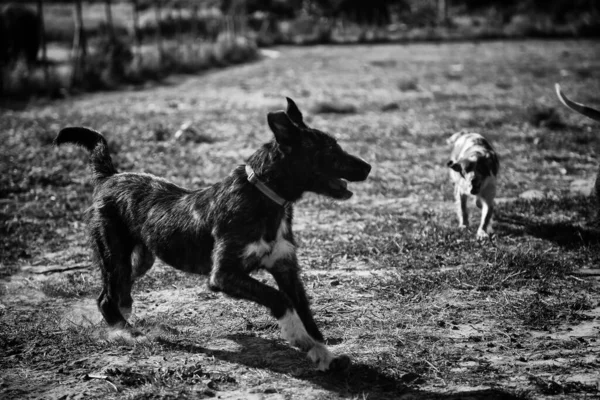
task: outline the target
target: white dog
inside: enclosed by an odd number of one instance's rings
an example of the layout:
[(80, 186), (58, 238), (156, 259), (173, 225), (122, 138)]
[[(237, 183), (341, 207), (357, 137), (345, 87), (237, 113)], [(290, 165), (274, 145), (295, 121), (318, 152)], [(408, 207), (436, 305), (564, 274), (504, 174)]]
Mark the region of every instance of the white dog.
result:
[(494, 200), (496, 193), (496, 179), (499, 169), (499, 161), (496, 153), (488, 141), (481, 134), (462, 131), (454, 134), (448, 139), (448, 143), (453, 145), (451, 158), (447, 165), (450, 169), (450, 176), (455, 185), (455, 198), (460, 228), (466, 228), (468, 224), (467, 197), (475, 197), (477, 207), (482, 209), (481, 221), (476, 234), (477, 239), (481, 240), (489, 237), (488, 232), (491, 228), (491, 222), (494, 206)]

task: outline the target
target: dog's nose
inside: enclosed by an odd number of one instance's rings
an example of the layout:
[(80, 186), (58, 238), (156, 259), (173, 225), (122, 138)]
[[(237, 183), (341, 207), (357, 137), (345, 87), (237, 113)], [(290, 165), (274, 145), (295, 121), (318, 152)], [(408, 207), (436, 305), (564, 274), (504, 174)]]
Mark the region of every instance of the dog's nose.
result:
[(368, 163), (363, 160), (363, 168), (364, 176), (362, 180), (365, 180), (368, 176), (369, 175), (372, 168), (372, 166)]
[(371, 170), (371, 165), (361, 158), (356, 156), (349, 156), (353, 159), (355, 173), (354, 180), (361, 181), (365, 180), (368, 176)]

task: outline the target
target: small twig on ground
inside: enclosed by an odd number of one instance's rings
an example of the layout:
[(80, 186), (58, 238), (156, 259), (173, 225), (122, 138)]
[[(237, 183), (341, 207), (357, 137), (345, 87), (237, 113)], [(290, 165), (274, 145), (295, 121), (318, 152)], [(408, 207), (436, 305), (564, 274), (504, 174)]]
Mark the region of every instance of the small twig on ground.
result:
[(521, 275), (525, 273), (525, 271), (519, 271), (509, 275), (499, 282), (494, 285), (494, 287), (496, 287), (504, 283), (508, 280), (519, 275)]
[(90, 379), (100, 379), (105, 381), (111, 385), (115, 391), (116, 392), (118, 393), (119, 391), (118, 387), (113, 383), (111, 382), (109, 377), (105, 375), (89, 374), (87, 374), (86, 377)]
[(440, 372), (438, 368), (436, 367), (431, 363), (425, 359), (422, 360), (424, 361), (429, 365), (437, 372), (439, 373)]

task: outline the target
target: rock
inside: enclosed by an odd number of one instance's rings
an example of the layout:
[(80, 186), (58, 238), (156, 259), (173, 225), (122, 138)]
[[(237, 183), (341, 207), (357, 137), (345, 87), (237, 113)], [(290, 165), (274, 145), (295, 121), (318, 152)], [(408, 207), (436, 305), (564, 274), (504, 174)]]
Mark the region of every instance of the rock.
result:
[(529, 200), (537, 199), (541, 199), (546, 197), (544, 193), (543, 192), (539, 190), (532, 189), (524, 192), (519, 195), (519, 198)]

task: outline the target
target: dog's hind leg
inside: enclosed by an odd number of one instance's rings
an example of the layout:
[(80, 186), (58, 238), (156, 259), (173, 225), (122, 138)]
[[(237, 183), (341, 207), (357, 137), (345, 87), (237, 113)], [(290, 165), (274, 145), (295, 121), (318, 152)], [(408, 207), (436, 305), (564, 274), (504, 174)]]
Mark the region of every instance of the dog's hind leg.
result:
[(120, 289), (118, 283), (119, 278), (115, 270), (108, 265), (111, 262), (100, 255), (97, 256), (98, 260), (102, 274), (102, 290), (97, 299), (98, 308), (109, 326), (125, 327), (126, 321), (119, 309), (119, 295)]
[(105, 216), (100, 217), (100, 211), (93, 210), (97, 213), (91, 218), (91, 236), (93, 244), (94, 260), (101, 270), (103, 283), (102, 290), (97, 300), (98, 307), (106, 322), (111, 326), (122, 327), (126, 326), (126, 321), (119, 309), (121, 298), (127, 299), (130, 294), (127, 290), (131, 290), (131, 257), (132, 247), (131, 242), (127, 236), (123, 235), (124, 227), (116, 221), (111, 220)]
[(143, 276), (153, 265), (155, 261), (155, 256), (143, 243), (139, 243), (134, 246), (132, 254), (132, 279), (135, 280)]
[(142, 276), (151, 268), (155, 261), (155, 257), (149, 249), (144, 245), (139, 243), (134, 246), (131, 256), (131, 273), (127, 276), (122, 276), (120, 281), (119, 290), (119, 309), (124, 318), (128, 321), (132, 314), (133, 304), (133, 300), (131, 296), (132, 285), (136, 279)]

